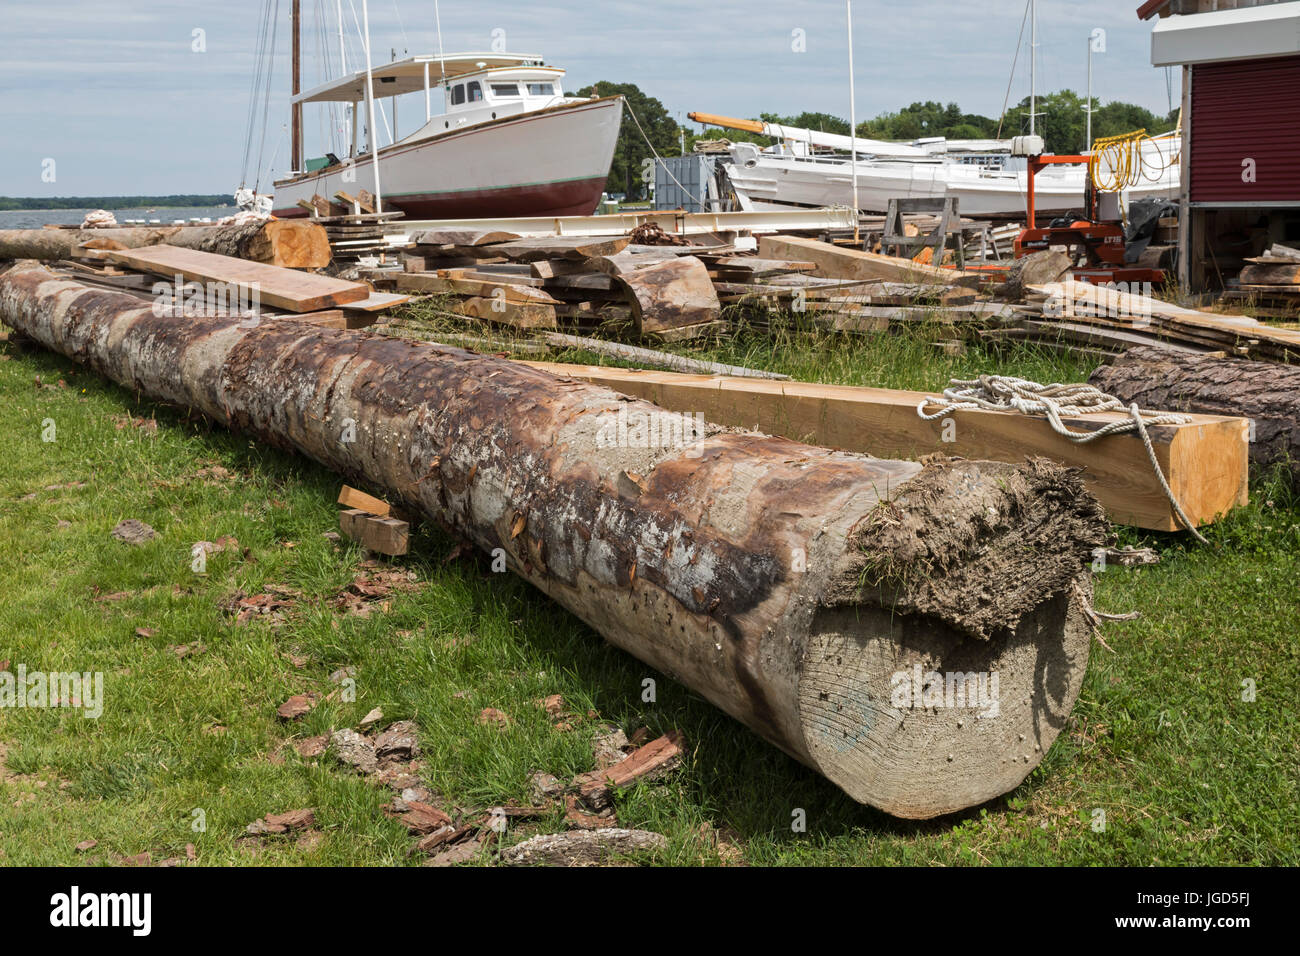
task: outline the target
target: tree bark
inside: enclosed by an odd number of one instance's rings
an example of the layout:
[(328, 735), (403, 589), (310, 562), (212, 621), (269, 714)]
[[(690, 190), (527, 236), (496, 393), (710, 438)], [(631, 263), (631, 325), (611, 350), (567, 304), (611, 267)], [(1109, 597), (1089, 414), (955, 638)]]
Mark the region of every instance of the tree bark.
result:
[(305, 220), (271, 220), (234, 225), (123, 227), (85, 230), (59, 229), (0, 230), (0, 259), (60, 260), (77, 257), (81, 244), (95, 240), (117, 243), (106, 247), (130, 249), (165, 244), (230, 256), (290, 268), (314, 269), (329, 266), (331, 254), (328, 238), (323, 227)]
[(494, 357), (369, 333), (321, 329), (283, 318), (242, 327), (237, 318), (159, 318), (132, 296), (86, 287), (25, 263), (0, 276), (0, 318), (16, 330), (153, 399), (184, 405), (280, 448), (297, 450), (407, 507), (449, 525), (584, 620), (612, 643), (685, 684), (780, 748), (828, 777), (856, 799), (902, 817), (926, 818), (976, 805), (1015, 788), (1039, 762), (1067, 719), (1081, 685), (1090, 649), (1088, 560), (1110, 529), (1076, 472), (1039, 460), (1018, 465), (957, 460), (927, 463), (880, 460), (707, 425), (680, 441), (669, 435), (682, 419), (641, 401)]
[(1293, 487), (1300, 490), (1300, 368), (1276, 363), (1194, 355), (1151, 347), (1129, 349), (1112, 364), (1099, 367), (1089, 379), (1093, 385), (1128, 402), (1137, 402), (1142, 408), (1243, 417), (1254, 421), (1249, 452), (1251, 462), (1259, 471), (1283, 462), (1288, 467)]

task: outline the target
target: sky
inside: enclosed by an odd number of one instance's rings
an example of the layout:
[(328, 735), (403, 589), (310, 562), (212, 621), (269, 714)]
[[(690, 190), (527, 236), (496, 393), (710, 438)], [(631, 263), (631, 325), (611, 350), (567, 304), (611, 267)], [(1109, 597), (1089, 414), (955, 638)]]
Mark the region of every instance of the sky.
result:
[[(0, 0), (0, 196), (152, 195), (232, 192), (244, 177), (246, 132), (263, 0), (118, 0)], [(689, 110), (748, 117), (764, 112), (791, 115), (804, 111), (849, 114), (848, 49), (844, 0), (565, 0), (440, 0), (445, 52), (490, 50), (495, 37), (511, 52), (534, 53), (569, 71), (565, 88), (572, 91), (598, 80), (635, 83), (684, 123)], [(855, 86), (859, 121), (921, 100), (957, 101), (965, 111), (998, 116), (1010, 83), (1012, 104), (1029, 94), (1027, 27), (1014, 80), (1011, 76), (1026, 0), (854, 0)], [(1136, 19), (1137, 0), (1040, 0), (1038, 89), (1042, 92), (1086, 86), (1087, 38), (1094, 26), (1107, 29), (1108, 51), (1095, 58), (1094, 96), (1134, 102), (1162, 115), (1171, 108), (1166, 73), (1149, 66), (1150, 24)], [(278, 38), (269, 111), (258, 110), (248, 181), (282, 175), (288, 166), (289, 0), (279, 0)], [(374, 60), (438, 50), (434, 0), (368, 0)], [(303, 0), (304, 87), (332, 78), (339, 65), (336, 0)], [(322, 107), (308, 106), (304, 120), (308, 156), (326, 149), (331, 120)], [(343, 0), (350, 68), (359, 68), (361, 0)], [(398, 134), (410, 134), (423, 118), (423, 96), (398, 101)], [(259, 150), (262, 113), (269, 117), (264, 146)], [(1168, 77), (1177, 106), (1180, 79)]]

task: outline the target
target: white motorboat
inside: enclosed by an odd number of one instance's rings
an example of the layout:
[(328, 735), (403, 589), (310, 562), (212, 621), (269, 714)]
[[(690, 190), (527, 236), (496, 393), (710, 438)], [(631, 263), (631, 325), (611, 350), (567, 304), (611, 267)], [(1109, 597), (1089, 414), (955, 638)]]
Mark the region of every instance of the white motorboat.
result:
[[(464, 219), (497, 217), (584, 215), (593, 214), (601, 199), (621, 124), (622, 97), (578, 98), (563, 94), (564, 70), (545, 64), (541, 56), (494, 53), (465, 53), (412, 57), (354, 73), (293, 97), (294, 105), (338, 103), (352, 105), (352, 151), (348, 157), (327, 156), (324, 165), (275, 182), (274, 213), (278, 218), (308, 215), (298, 203), (318, 195), (330, 201), (339, 190), (352, 195), (363, 189), (377, 193), (373, 150), (360, 151), (358, 117), (364, 115), (369, 89), (375, 100), (424, 91), (426, 120), (418, 130), (378, 150), (383, 209), (403, 211), (408, 219)], [(432, 113), (433, 93), (445, 93), (446, 112)]]

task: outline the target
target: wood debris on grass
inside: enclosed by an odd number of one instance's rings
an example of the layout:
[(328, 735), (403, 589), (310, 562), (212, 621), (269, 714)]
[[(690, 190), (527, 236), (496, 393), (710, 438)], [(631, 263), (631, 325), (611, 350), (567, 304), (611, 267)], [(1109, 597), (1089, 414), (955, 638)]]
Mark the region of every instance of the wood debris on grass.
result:
[(277, 708), (277, 715), (283, 720), (296, 720), (307, 714), (316, 706), (320, 699), (320, 695), (313, 692), (292, 696)]
[(416, 573), (402, 568), (386, 567), (375, 561), (366, 561), (361, 563), (361, 570), (347, 587), (331, 601), (333, 608), (347, 615), (367, 616), (377, 608), (387, 610), (391, 596), (419, 589), (419, 579)]
[(244, 625), (253, 620), (262, 620), (272, 626), (285, 624), (287, 612), (295, 607), (302, 595), (300, 591), (277, 585), (267, 585), (265, 591), (251, 596), (242, 591), (237, 591), (223, 600), (219, 605), (225, 613), (234, 617), (237, 624)]
[(264, 817), (249, 824), (244, 832), (249, 836), (281, 835), (312, 827), (315, 823), (315, 815), (312, 809), (306, 808), (278, 814), (268, 813)]
[(138, 519), (124, 519), (115, 526), (111, 533), (115, 539), (133, 545), (141, 545), (157, 537), (157, 532), (149, 525)]
[(639, 748), (611, 767), (578, 776), (573, 782), (583, 803), (594, 810), (600, 811), (612, 805), (613, 791), (625, 788), (639, 781), (651, 781), (661, 779), (680, 766), (685, 750), (683, 736), (678, 730), (671, 732)]
[(651, 855), (666, 848), (667, 838), (651, 831), (614, 828), (606, 828), (537, 836), (502, 851), (501, 860), (508, 865), (516, 866), (537, 865), (562, 866), (580, 866), (609, 865), (623, 858)]

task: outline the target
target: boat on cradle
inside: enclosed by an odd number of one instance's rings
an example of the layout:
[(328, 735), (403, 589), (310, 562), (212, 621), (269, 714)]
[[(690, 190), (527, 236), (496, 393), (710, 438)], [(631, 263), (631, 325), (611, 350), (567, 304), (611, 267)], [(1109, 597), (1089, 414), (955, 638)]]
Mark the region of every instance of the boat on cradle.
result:
[[(1011, 140), (920, 140), (909, 143), (891, 143), (858, 138), (856, 172), (859, 210), (869, 213), (885, 213), (891, 198), (958, 198), (961, 215), (975, 218), (1024, 218), (1027, 208), (1027, 172), (1024, 160), (1011, 156)], [(767, 149), (751, 143), (733, 143), (721, 169), (742, 210), (772, 211), (797, 207), (853, 206), (854, 168), (851, 137), (762, 123), (766, 134), (780, 137), (780, 141)], [(1181, 137), (1173, 134), (1141, 141), (1142, 174), (1140, 183), (1125, 190), (1125, 204), (1139, 199), (1178, 198)], [(1088, 166), (1055, 166), (1037, 174), (1036, 203), (1039, 214), (1061, 214), (1083, 208)]]
[[(565, 96), (562, 87), (565, 70), (545, 65), (542, 56), (493, 53), (462, 53), (443, 56), (416, 56), (375, 67), (371, 72), (375, 100), (424, 91), (426, 121), (418, 130), (378, 150), (384, 211), (401, 210), (408, 219), (468, 219), (513, 216), (591, 215), (600, 203), (621, 126), (622, 97), (585, 98)], [(339, 190), (353, 195), (363, 188), (376, 192), (373, 152), (360, 152), (358, 116), (363, 115), (368, 89), (367, 72), (361, 71), (294, 96), (294, 105), (340, 103), (352, 106), (352, 150), (345, 160), (329, 154), (321, 166), (275, 182), (274, 215), (281, 218), (308, 215), (297, 203), (319, 195), (331, 200)], [(445, 113), (432, 113), (432, 94), (436, 87), (445, 95)]]

